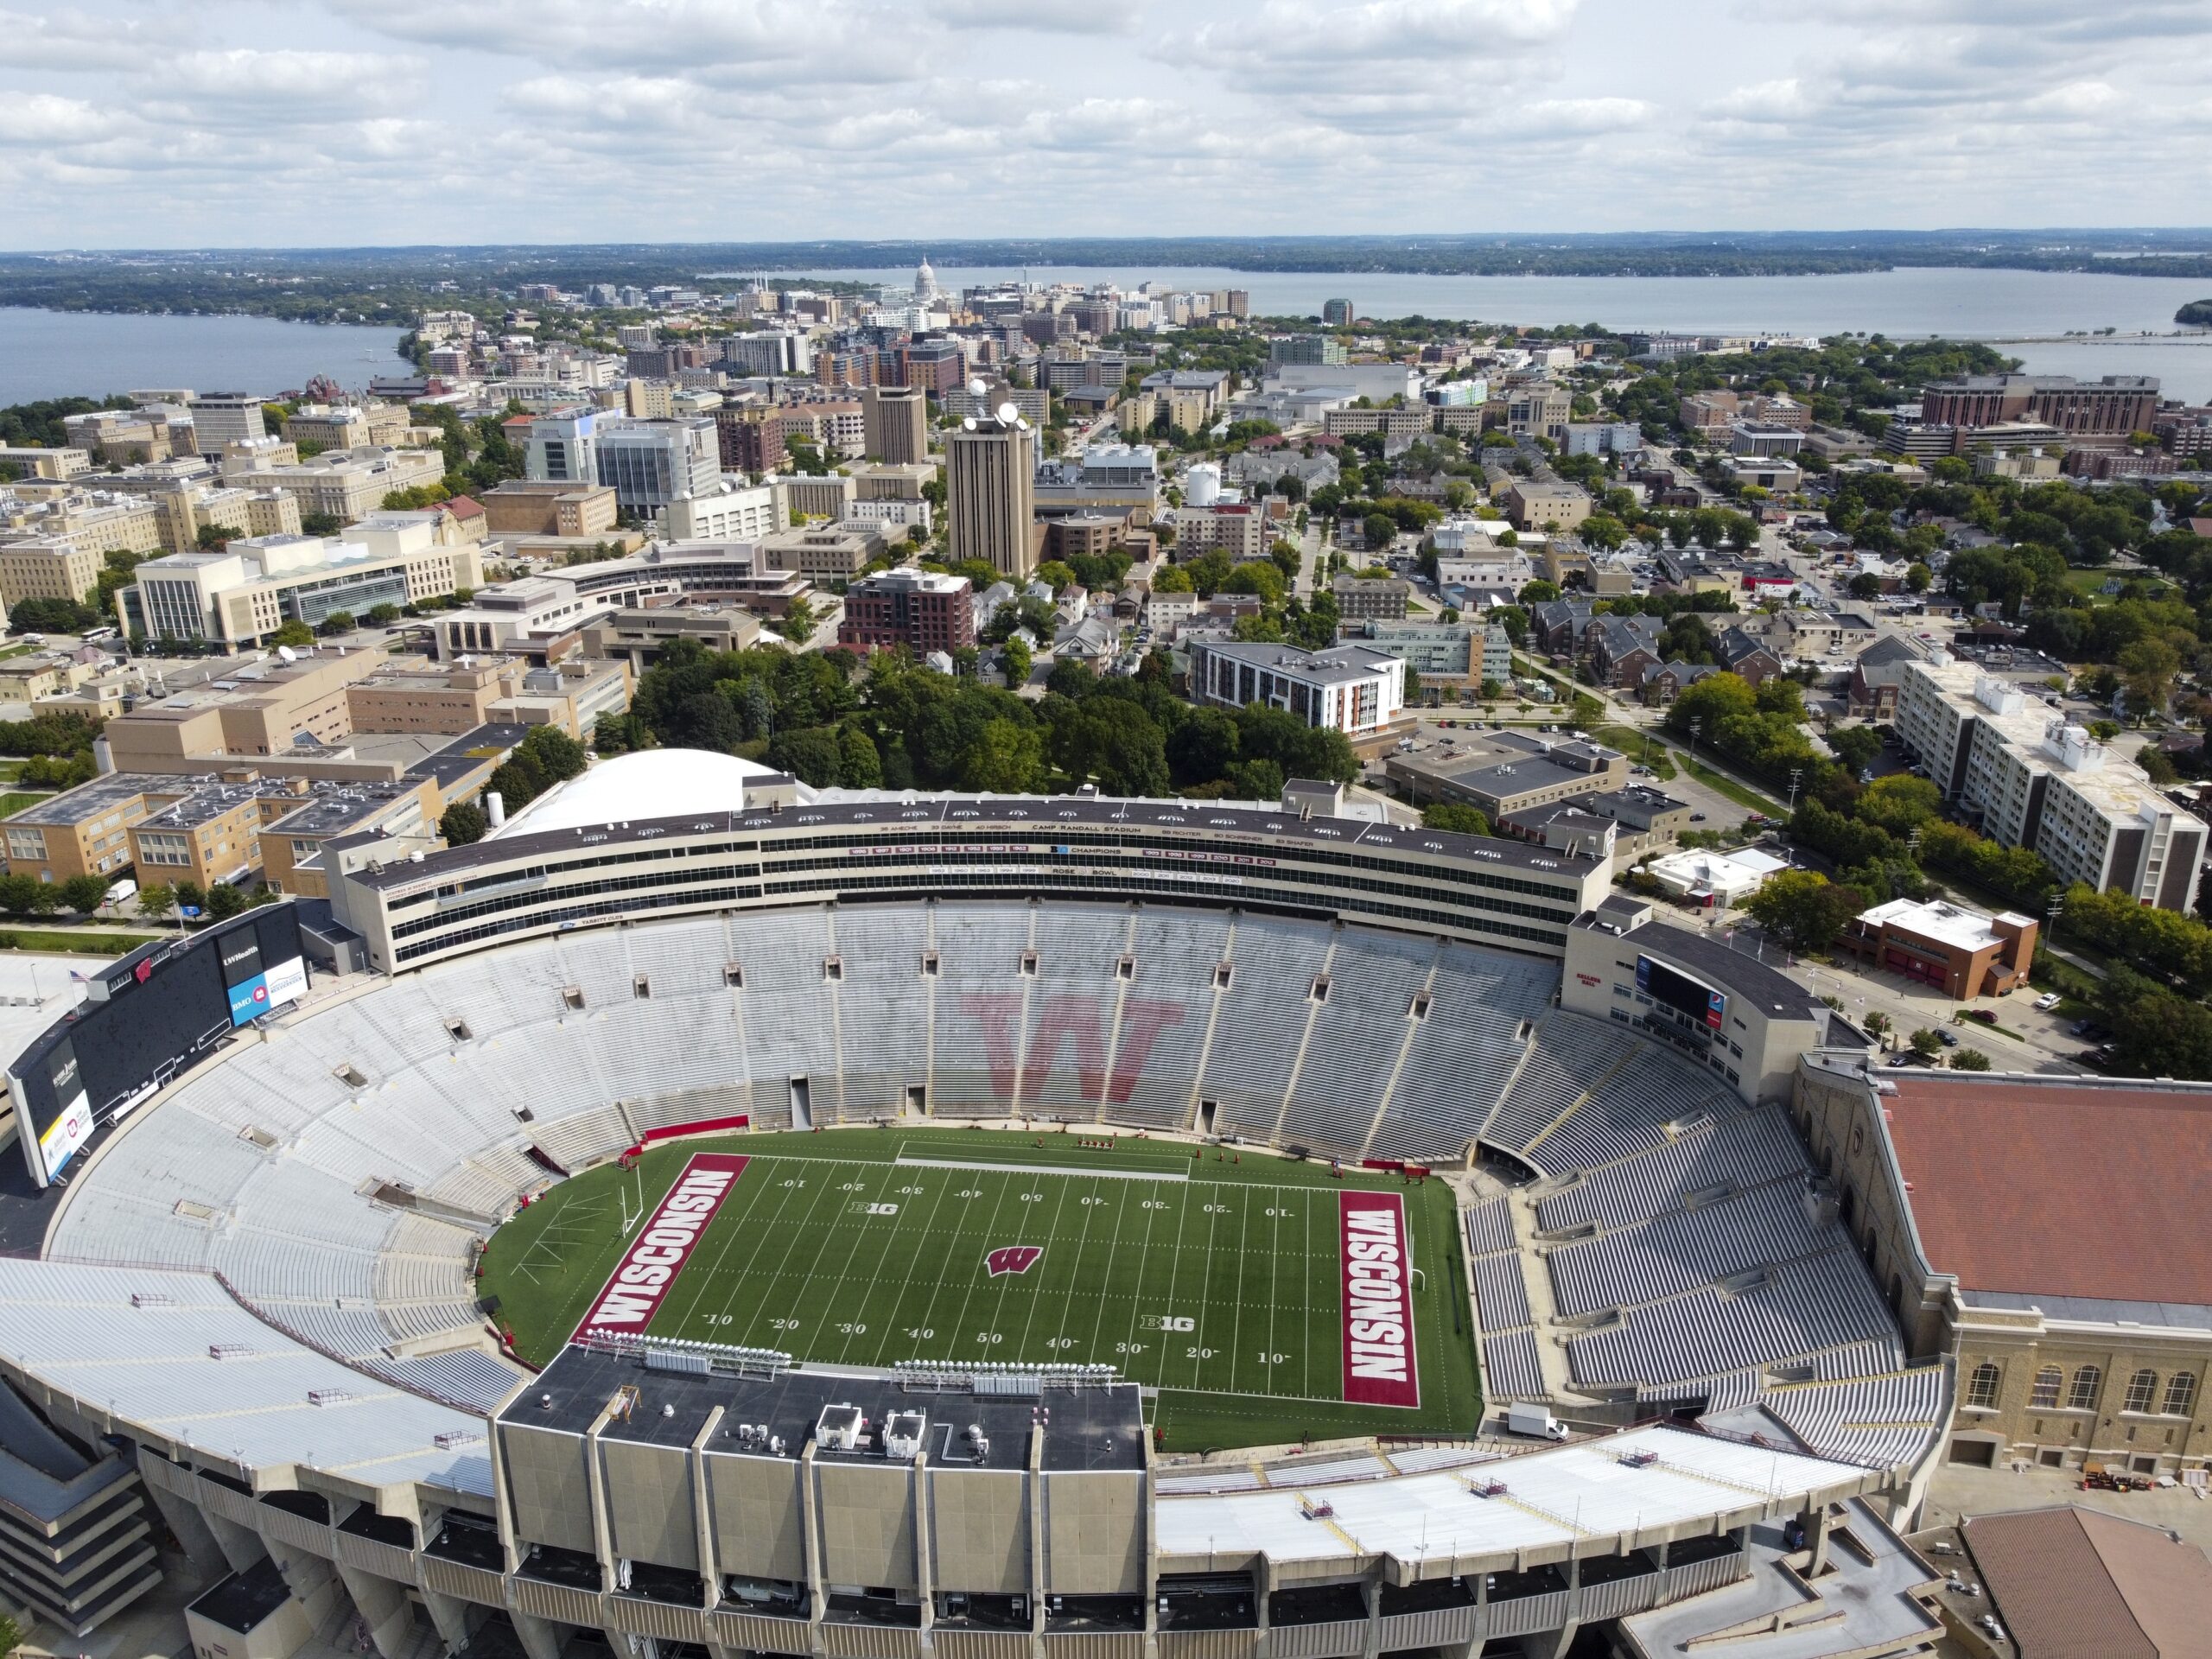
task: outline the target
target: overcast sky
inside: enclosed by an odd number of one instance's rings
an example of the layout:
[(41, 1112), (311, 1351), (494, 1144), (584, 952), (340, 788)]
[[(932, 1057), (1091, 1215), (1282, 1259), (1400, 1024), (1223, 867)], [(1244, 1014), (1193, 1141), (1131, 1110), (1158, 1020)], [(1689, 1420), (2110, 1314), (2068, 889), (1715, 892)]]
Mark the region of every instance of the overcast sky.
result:
[(1732, 0), (334, 0), (8, 5), (0, 3), (0, 245), (20, 248), (1234, 233), (2212, 224), (2212, 0), (1824, 0), (1815, 7)]

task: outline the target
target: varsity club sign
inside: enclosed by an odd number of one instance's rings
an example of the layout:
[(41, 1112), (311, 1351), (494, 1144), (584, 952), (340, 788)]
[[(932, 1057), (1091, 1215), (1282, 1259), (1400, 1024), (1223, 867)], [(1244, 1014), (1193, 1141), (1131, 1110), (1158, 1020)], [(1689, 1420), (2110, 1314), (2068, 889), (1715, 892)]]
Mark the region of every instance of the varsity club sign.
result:
[(634, 1236), (593, 1305), (576, 1329), (579, 1336), (599, 1332), (638, 1335), (645, 1332), (693, 1249), (749, 1160), (746, 1156), (718, 1154), (695, 1154), (645, 1226)]
[(1350, 1403), (1417, 1408), (1420, 1396), (1414, 1333), (1409, 1253), (1402, 1198), (1397, 1192), (1344, 1191), (1340, 1193), (1340, 1254), (1343, 1289), (1343, 1398)]

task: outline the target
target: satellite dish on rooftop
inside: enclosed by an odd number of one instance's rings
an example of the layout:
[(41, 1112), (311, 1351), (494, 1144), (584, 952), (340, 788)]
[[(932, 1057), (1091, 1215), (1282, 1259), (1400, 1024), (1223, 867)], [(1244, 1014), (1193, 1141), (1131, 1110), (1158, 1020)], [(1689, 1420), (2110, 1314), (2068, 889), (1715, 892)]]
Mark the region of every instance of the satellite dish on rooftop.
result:
[(974, 417), (970, 416), (963, 419), (963, 430), (972, 432), (977, 429), (977, 423)]
[(277, 652), (280, 660), (288, 664), (295, 663), (298, 660), (296, 652), (289, 646), (278, 646)]
[(968, 384), (968, 391), (972, 397), (980, 399), (986, 396), (988, 389), (986, 381), (980, 378), (970, 378)]
[(1020, 411), (1013, 402), (1009, 401), (999, 404), (995, 412), (997, 420), (1002, 424), (1014, 424), (1020, 418)]

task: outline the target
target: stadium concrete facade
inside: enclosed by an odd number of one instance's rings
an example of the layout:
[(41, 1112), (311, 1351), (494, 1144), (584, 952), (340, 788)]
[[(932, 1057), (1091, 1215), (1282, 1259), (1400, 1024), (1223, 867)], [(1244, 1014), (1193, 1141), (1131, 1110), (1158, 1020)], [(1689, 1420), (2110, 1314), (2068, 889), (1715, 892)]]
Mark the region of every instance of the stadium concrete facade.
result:
[[(38, 1259), (0, 1259), (0, 1376), (83, 1467), (37, 1469), (0, 1417), (0, 1580), (73, 1631), (107, 1618), (153, 1583), (143, 1542), (155, 1530), (218, 1582), (194, 1606), (210, 1649), (276, 1659), (356, 1620), (385, 1659), (414, 1659), (425, 1643), (554, 1659), (584, 1637), (626, 1649), (1003, 1659), (1316, 1659), (1516, 1639), (1548, 1654), (1600, 1621), (1622, 1652), (1668, 1652), (1789, 1612), (1792, 1636), (1833, 1616), (1834, 1651), (1910, 1653), (1931, 1637), (1925, 1568), (1900, 1541), (1952, 1413), (1950, 1363), (1908, 1350), (1791, 1123), (1775, 1068), (1666, 1039), (1658, 1012), (1693, 1011), (1692, 979), (1726, 1010), (1771, 1000), (1770, 969), (1674, 947), (1647, 925), (1643, 991), (1581, 1012), (1560, 965), (1606, 899), (1606, 864), (1294, 809), (1097, 800), (806, 797), (787, 779), (702, 766), (721, 798), (687, 798), (664, 762), (602, 766), (479, 846), (440, 850), (391, 837), (327, 849), (337, 918), (357, 931), (374, 971), (325, 979), (271, 1014), (230, 988), (232, 1025), (137, 1086), (90, 1096), (63, 1185), (0, 1216)], [(649, 1141), (700, 1131), (1054, 1119), (1116, 1134), (1467, 1171), (1456, 1263), (1491, 1403), (1546, 1402), (1586, 1439), (1513, 1456), (1494, 1433), (1183, 1464), (1153, 1446), (1138, 1388), (1105, 1370), (951, 1363), (862, 1372), (762, 1350), (594, 1337), (532, 1374), (502, 1351), (474, 1278), (481, 1246), (521, 1203)], [(118, 966), (115, 1007), (148, 1011), (177, 973), (167, 944)]]

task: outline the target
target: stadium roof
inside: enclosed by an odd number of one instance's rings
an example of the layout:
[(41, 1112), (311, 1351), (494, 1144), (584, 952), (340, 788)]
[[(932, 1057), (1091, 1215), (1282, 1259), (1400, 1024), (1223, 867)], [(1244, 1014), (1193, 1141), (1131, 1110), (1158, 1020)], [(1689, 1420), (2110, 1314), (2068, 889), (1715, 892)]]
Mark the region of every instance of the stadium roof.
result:
[(416, 1481), (486, 1495), (493, 1490), (484, 1420), (410, 1394), (314, 1351), (264, 1323), (233, 1301), (211, 1275), (0, 1259), (0, 1319), (7, 1360), (42, 1385), (108, 1412), (213, 1464), (230, 1465), (249, 1478), (254, 1470), (301, 1463), (370, 1488)]
[[(1572, 1545), (1580, 1541), (1650, 1532), (1708, 1520), (1719, 1511), (1796, 1512), (1815, 1493), (1821, 1502), (1869, 1488), (1881, 1478), (1865, 1467), (1656, 1426), (1462, 1470), (1327, 1486), (1322, 1494), (1332, 1510), (1325, 1524), (1310, 1516), (1309, 1496), (1293, 1487), (1194, 1496), (1159, 1494), (1155, 1529), (1163, 1555), (1243, 1557), (1255, 1550), (1283, 1563), (1387, 1554), (1402, 1562), (1439, 1561)], [(1494, 1497), (1477, 1494), (1493, 1479), (1507, 1489)]]
[(734, 756), (706, 750), (672, 748), (642, 751), (601, 761), (537, 799), (486, 840), (521, 833), (539, 833), (713, 811), (742, 812), (746, 779), (776, 775), (773, 768)]
[(1935, 1271), (1956, 1276), (1963, 1288), (2103, 1300), (2212, 1306), (2212, 1241), (2202, 1226), (2203, 1171), (2212, 1167), (2212, 1088), (2009, 1076), (1984, 1078), (1899, 1073), (1881, 1104), (1925, 1254)]

